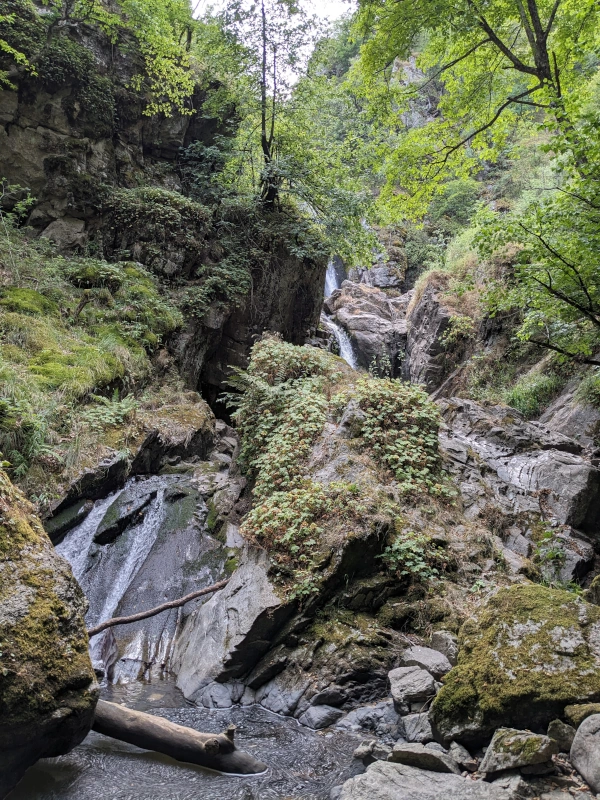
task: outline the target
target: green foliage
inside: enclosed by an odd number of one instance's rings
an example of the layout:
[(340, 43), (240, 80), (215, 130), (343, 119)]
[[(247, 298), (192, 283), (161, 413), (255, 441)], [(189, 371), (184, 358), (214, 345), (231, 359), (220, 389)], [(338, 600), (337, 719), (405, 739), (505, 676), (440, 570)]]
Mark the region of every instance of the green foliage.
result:
[(468, 224), (475, 209), (480, 189), (480, 185), (474, 179), (456, 179), (443, 184), (440, 193), (433, 199), (428, 211), (428, 215), (434, 223), (445, 219), (459, 226), (464, 226)]
[[(273, 336), (256, 343), (248, 372), (238, 372), (231, 384), (243, 394), (229, 397), (238, 406), (234, 416), (241, 436), (241, 464), (253, 482), (254, 505), (244, 521), (243, 533), (269, 549), (276, 580), (287, 587), (288, 595), (300, 599), (319, 589), (319, 567), (327, 558), (328, 548), (324, 543), (335, 536), (354, 537), (376, 525), (388, 526), (394, 504), (372, 492), (362, 483), (338, 482), (320, 484), (307, 475), (307, 461), (329, 417), (339, 416), (351, 399), (360, 406), (359, 428), (351, 445), (370, 452), (399, 481), (398, 490), (410, 497), (424, 491), (438, 497), (452, 494), (445, 486), (439, 458), (437, 434), (439, 419), (436, 408), (421, 389), (397, 381), (355, 376), (347, 371), (333, 355), (315, 348), (294, 347)], [(391, 542), (385, 557), (389, 567), (400, 570), (400, 560), (404, 556), (408, 570), (425, 576), (420, 557), (428, 561), (434, 554), (423, 538), (403, 535)]]
[(8, 311), (29, 315), (40, 316), (58, 316), (58, 307), (56, 303), (32, 289), (21, 287), (10, 286), (0, 289), (0, 306)]
[(115, 106), (113, 83), (109, 77), (98, 74), (98, 65), (92, 52), (84, 46), (63, 35), (51, 40), (44, 48), (37, 61), (37, 72), (42, 85), (48, 92), (53, 93), (72, 85), (73, 90), (63, 102), (63, 107), (71, 123), (83, 127), (84, 133), (98, 138), (111, 136), (114, 128)]
[(301, 474), (303, 460), (309, 453), (315, 439), (320, 433), (326, 420), (327, 400), (324, 394), (324, 377), (333, 375), (331, 358), (326, 352), (310, 348), (295, 348), (276, 338), (267, 338), (254, 347), (252, 360), (247, 373), (239, 373), (231, 382), (233, 387), (244, 392), (241, 398), (232, 398), (238, 405), (235, 417), (242, 440), (240, 459), (246, 470), (255, 478), (254, 495), (261, 500), (276, 491), (282, 492), (290, 489), (297, 481)]
[(13, 83), (8, 76), (10, 66), (15, 65), (32, 75), (36, 75), (36, 67), (30, 62), (31, 57), (42, 44), (44, 36), (43, 25), (39, 20), (34, 4), (28, 0), (4, 0), (0, 17), (0, 87), (11, 89), (15, 88)]
[[(137, 264), (126, 263), (111, 264), (95, 259), (79, 257), (68, 259), (57, 256), (48, 241), (33, 239), (5, 218), (4, 236), (0, 237), (0, 260), (7, 268), (4, 274), (12, 284), (0, 288), (0, 448), (11, 465), (11, 474), (23, 481), (34, 463), (60, 464), (65, 457), (65, 447), (59, 443), (70, 441), (71, 430), (89, 396), (116, 385), (131, 386), (147, 377), (150, 371), (148, 355), (160, 342), (162, 336), (181, 324), (181, 313), (159, 293), (155, 278)], [(90, 411), (89, 428), (94, 429), (99, 420), (130, 413), (131, 398), (107, 407), (100, 399), (102, 410)]]
[(427, 535), (409, 530), (402, 530), (396, 535), (380, 557), (384, 562), (387, 569), (399, 578), (407, 578), (418, 581), (427, 581), (439, 574), (439, 570), (434, 566), (437, 562), (438, 556), (437, 549)]
[(454, 314), (450, 316), (448, 327), (440, 339), (440, 342), (445, 349), (451, 349), (457, 345), (465, 341), (473, 338), (475, 333), (475, 327), (473, 318), (467, 315), (461, 314)]
[[(392, 472), (399, 484), (400, 491), (410, 495), (425, 491), (435, 496), (453, 496), (454, 492), (447, 486), (442, 471), (438, 447), (439, 411), (421, 388), (395, 380), (386, 379), (360, 378), (352, 392), (365, 416), (361, 426), (360, 435), (364, 444), (382, 464)], [(336, 398), (335, 403), (341, 408), (348, 395)]]
[(594, 364), (593, 354), (600, 344), (600, 282), (598, 278), (597, 255), (600, 243), (600, 142), (597, 135), (599, 116), (581, 121), (575, 133), (567, 138), (555, 137), (551, 145), (561, 153), (561, 174), (555, 174), (555, 188), (530, 200), (525, 206), (508, 215), (488, 211), (480, 215), (479, 249), (487, 259), (512, 247), (513, 258), (490, 286), (487, 301), (492, 314), (525, 308), (517, 337), (557, 353), (564, 358)]
[(600, 373), (596, 368), (585, 375), (577, 389), (576, 395), (579, 400), (590, 404), (600, 409)]
[(545, 373), (537, 372), (532, 374), (528, 374), (518, 379), (516, 383), (505, 391), (503, 398), (508, 405), (515, 408), (528, 418), (533, 418), (539, 416), (552, 399), (557, 395), (564, 385), (564, 379), (554, 372)]
[(99, 432), (110, 426), (120, 426), (134, 417), (136, 412), (139, 407), (139, 403), (133, 395), (120, 400), (116, 394), (111, 400), (94, 394), (90, 397), (93, 403), (85, 407), (79, 416), (79, 422), (93, 430)]

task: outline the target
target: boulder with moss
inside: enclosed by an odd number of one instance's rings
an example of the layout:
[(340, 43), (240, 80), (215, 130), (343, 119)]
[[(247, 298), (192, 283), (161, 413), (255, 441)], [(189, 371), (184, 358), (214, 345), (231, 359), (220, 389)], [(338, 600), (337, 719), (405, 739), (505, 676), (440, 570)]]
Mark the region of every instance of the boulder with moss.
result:
[(40, 758), (64, 754), (82, 741), (90, 729), (97, 699), (94, 674), (88, 653), (88, 643), (84, 620), (87, 603), (66, 562), (56, 554), (49, 539), (22, 494), (13, 487), (5, 473), (0, 469), (0, 752), (0, 797), (4, 797), (20, 779), (26, 769)]
[(498, 727), (508, 727), (544, 731), (550, 721), (564, 716), (566, 705), (600, 700), (600, 608), (583, 602), (570, 592), (530, 584), (501, 589), (461, 628), (458, 664), (446, 677), (444, 685), (433, 704), (430, 716), (436, 736), (443, 741), (455, 740), (468, 745), (480, 744), (489, 739)]

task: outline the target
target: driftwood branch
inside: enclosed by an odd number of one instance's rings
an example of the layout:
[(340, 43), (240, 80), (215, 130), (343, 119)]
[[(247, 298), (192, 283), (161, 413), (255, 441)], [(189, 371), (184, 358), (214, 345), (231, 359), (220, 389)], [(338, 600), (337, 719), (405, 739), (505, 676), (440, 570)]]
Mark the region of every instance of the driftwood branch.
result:
[(229, 579), (226, 579), (203, 589), (191, 593), (181, 598), (167, 602), (154, 608), (132, 615), (112, 618), (92, 627), (87, 631), (90, 638), (100, 633), (108, 628), (119, 625), (128, 624), (154, 616), (164, 611), (180, 607), (193, 600), (200, 597), (220, 590), (228, 584)]
[(234, 726), (230, 727), (225, 733), (219, 734), (200, 733), (193, 729), (178, 725), (162, 718), (134, 710), (112, 703), (100, 700), (97, 705), (92, 729), (99, 733), (144, 749), (161, 753), (182, 762), (193, 764), (223, 772), (237, 774), (257, 774), (265, 771), (268, 766), (248, 753), (237, 749), (234, 743)]

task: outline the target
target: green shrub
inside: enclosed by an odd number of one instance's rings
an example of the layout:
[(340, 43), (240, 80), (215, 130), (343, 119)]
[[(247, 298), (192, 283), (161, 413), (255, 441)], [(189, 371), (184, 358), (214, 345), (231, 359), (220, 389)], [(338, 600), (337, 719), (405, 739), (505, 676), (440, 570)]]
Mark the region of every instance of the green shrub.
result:
[(423, 581), (430, 579), (439, 574), (439, 571), (435, 565), (438, 559), (438, 551), (427, 535), (409, 530), (402, 530), (396, 534), (391, 543), (385, 549), (380, 557), (389, 571), (399, 578), (406, 578)]
[(537, 372), (520, 377), (515, 385), (504, 392), (503, 399), (507, 404), (521, 412), (526, 418), (532, 418), (540, 415), (544, 409), (558, 392), (562, 389), (565, 380), (553, 372), (545, 374)]
[(576, 392), (576, 398), (582, 402), (588, 403), (600, 409), (600, 370), (594, 369), (586, 374), (579, 385)]
[(454, 492), (448, 486), (442, 471), (438, 445), (439, 411), (421, 388), (395, 380), (385, 379), (361, 378), (351, 390), (334, 399), (334, 403), (341, 409), (346, 405), (352, 395), (366, 416), (361, 425), (360, 436), (365, 447), (369, 449), (378, 460), (388, 468), (399, 482), (399, 490), (407, 494), (415, 494), (425, 491), (435, 496), (453, 496)]

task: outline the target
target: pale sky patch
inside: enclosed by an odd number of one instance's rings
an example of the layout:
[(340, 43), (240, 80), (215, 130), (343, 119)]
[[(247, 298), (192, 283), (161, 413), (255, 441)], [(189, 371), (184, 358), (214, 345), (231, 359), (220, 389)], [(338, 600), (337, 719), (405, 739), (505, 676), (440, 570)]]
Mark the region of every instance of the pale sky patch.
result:
[[(302, 0), (302, 5), (310, 12), (316, 14), (323, 19), (332, 21), (339, 18), (356, 7), (354, 0), (324, 0)], [(225, 5), (225, 0), (198, 0), (195, 4), (195, 15), (200, 15), (206, 11), (209, 7), (219, 10)]]

